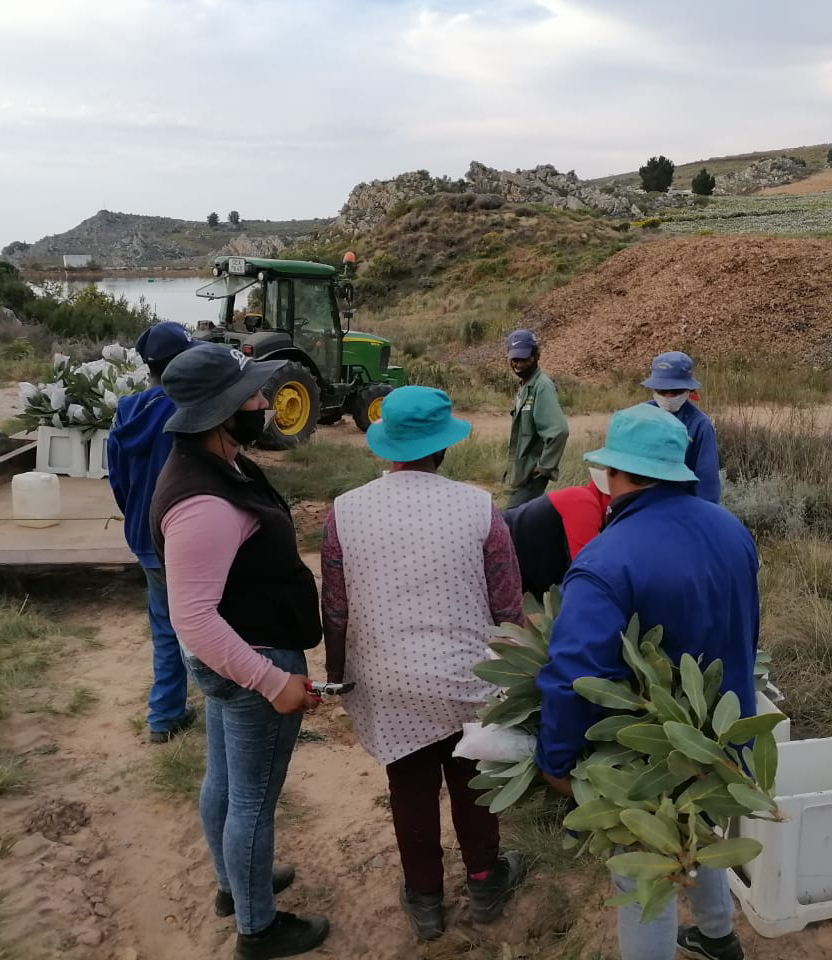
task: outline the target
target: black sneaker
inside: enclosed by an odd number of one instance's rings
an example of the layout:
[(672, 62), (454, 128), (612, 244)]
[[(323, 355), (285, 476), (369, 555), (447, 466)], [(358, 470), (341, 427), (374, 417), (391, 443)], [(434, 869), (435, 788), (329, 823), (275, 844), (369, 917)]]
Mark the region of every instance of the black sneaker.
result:
[(486, 878), (481, 880), (468, 879), (468, 888), (470, 899), (472, 917), (475, 922), (486, 924), (494, 921), (499, 917), (507, 900), (520, 885), (525, 877), (527, 868), (525, 858), (519, 851), (508, 851), (499, 857), (495, 866)]
[[(291, 866), (276, 865), (273, 870), (272, 883), (273, 893), (277, 894), (291, 885), (295, 878), (295, 869)], [(215, 900), (215, 912), (217, 916), (223, 918), (231, 916), (236, 912), (232, 892), (218, 889)]]
[(272, 924), (259, 935), (246, 935), (238, 934), (235, 949), (235, 960), (265, 960), (302, 954), (318, 947), (326, 938), (329, 932), (329, 921), (321, 916), (302, 918), (290, 913), (278, 911)]
[(677, 935), (677, 943), (679, 950), (684, 956), (700, 960), (743, 960), (744, 954), (740, 942), (733, 932), (721, 938), (708, 938), (695, 926), (680, 926)]
[(166, 743), (192, 726), (197, 718), (197, 712), (195, 707), (188, 705), (185, 709), (181, 717), (172, 724), (171, 727), (163, 731), (151, 731), (149, 735), (149, 742), (155, 744)]
[(422, 894), (408, 890), (403, 884), (400, 897), (402, 905), (411, 922), (417, 938), (421, 940), (433, 940), (441, 936), (445, 929), (443, 894), (442, 890), (432, 894)]

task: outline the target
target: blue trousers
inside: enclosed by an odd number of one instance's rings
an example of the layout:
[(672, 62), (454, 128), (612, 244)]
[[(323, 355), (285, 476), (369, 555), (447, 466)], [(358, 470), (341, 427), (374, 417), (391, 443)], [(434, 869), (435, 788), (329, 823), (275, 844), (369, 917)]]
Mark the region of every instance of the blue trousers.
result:
[[(301, 725), (301, 714), (280, 715), (261, 694), (243, 688), (216, 673), (196, 658), (188, 658), (188, 669), (192, 678), (206, 696), (207, 765), (200, 796), (200, 816), (220, 889), (232, 892), (238, 929), (241, 934), (259, 933), (271, 924), (275, 916), (272, 876), (274, 857), (274, 822), (276, 806)], [(306, 657), (299, 651), (269, 649), (259, 651), (282, 669), (295, 674), (306, 674)]]
[[(637, 904), (618, 908), (618, 932), (621, 960), (674, 960), (677, 954), (677, 902), (675, 897), (652, 923), (644, 924), (640, 922), (641, 909)], [(729, 888), (727, 871), (723, 869), (712, 869), (699, 867), (696, 885), (685, 890), (697, 926), (706, 937), (719, 938), (731, 934), (734, 908)], [(613, 878), (618, 894), (636, 890), (636, 880), (615, 876)]]
[(163, 732), (170, 729), (175, 722), (181, 718), (186, 708), (187, 686), (187, 674), (178, 641), (170, 621), (167, 592), (164, 576), (161, 569), (143, 567), (148, 587), (148, 611), (153, 649), (153, 682), (148, 700), (149, 710), (147, 720), (150, 730), (154, 732)]

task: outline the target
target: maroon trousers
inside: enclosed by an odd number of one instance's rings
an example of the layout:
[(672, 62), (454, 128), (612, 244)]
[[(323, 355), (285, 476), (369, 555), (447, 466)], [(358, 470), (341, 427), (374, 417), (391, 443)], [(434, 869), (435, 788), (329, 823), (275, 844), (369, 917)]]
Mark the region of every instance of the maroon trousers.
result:
[(499, 825), (497, 817), (474, 802), (481, 792), (468, 788), (468, 782), (477, 775), (476, 761), (452, 757), (453, 748), (462, 736), (458, 733), (419, 750), (388, 765), (387, 770), (392, 815), (404, 873), (406, 887), (413, 892), (427, 894), (439, 891), (443, 886), (443, 854), (441, 842), (440, 809), (439, 799), (443, 773), (450, 797), (452, 817), (464, 862), (469, 875), (489, 871), (495, 866), (499, 851)]

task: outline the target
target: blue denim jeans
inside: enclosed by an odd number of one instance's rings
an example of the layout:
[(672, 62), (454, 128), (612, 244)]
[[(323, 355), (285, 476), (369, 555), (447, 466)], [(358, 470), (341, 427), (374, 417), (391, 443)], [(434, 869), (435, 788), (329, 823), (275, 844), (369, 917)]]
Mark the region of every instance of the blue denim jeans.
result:
[[(674, 960), (677, 954), (677, 901), (675, 897), (656, 920), (647, 924), (640, 923), (641, 907), (637, 904), (618, 908), (618, 935), (621, 960)], [(719, 938), (731, 933), (734, 908), (729, 888), (726, 870), (699, 868), (696, 885), (685, 891), (697, 926), (706, 937)], [(636, 880), (614, 876), (614, 882), (618, 893), (632, 892), (636, 887)]]
[[(203, 828), (212, 857), (219, 888), (233, 893), (238, 931), (245, 934), (259, 933), (270, 925), (275, 915), (272, 875), (274, 859), (274, 824), (275, 810), (301, 724), (301, 714), (282, 715), (259, 693), (245, 689), (216, 673), (196, 658), (188, 657), (187, 664), (191, 677), (206, 697), (207, 767), (200, 795), (200, 812)], [(277, 666), (291, 673), (306, 675), (306, 661), (303, 652), (270, 649), (259, 651)]]
[(170, 620), (166, 585), (162, 569), (143, 567), (148, 589), (148, 612), (153, 648), (153, 681), (148, 700), (149, 710), (147, 720), (150, 730), (154, 732), (168, 731), (175, 722), (181, 718), (186, 708), (187, 688), (187, 673), (178, 642)]

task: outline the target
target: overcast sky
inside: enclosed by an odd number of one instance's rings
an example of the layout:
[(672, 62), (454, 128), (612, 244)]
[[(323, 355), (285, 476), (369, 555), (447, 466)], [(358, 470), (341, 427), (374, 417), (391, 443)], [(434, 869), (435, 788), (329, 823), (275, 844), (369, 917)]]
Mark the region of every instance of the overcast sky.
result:
[(472, 159), (510, 170), (546, 162), (588, 178), (633, 169), (651, 154), (664, 153), (679, 163), (714, 155), (832, 141), (832, 1), (704, 0), (684, 3), (656, 0), (291, 0), (0, 0), (0, 244), (64, 231), (101, 209), (201, 219), (212, 210), (238, 209), (243, 217), (284, 219), (334, 215), (355, 183), (420, 168), (461, 177)]

